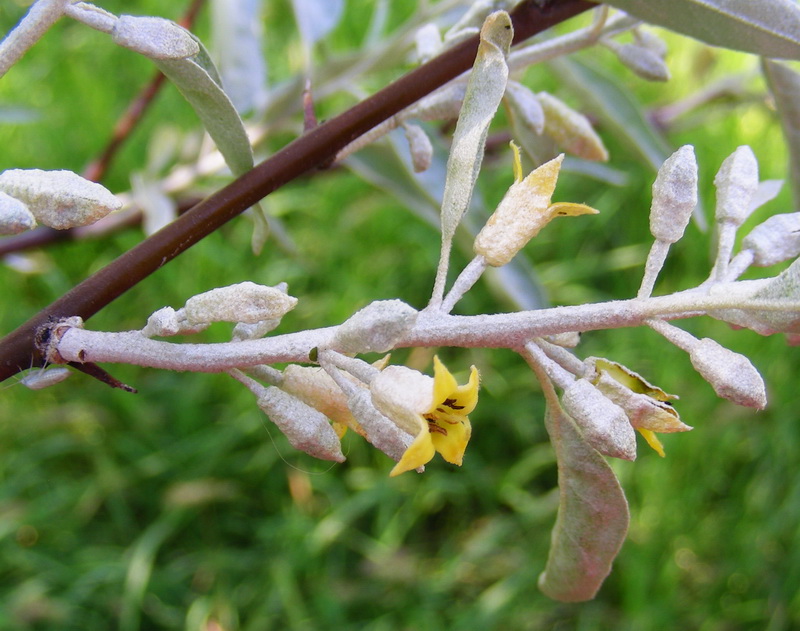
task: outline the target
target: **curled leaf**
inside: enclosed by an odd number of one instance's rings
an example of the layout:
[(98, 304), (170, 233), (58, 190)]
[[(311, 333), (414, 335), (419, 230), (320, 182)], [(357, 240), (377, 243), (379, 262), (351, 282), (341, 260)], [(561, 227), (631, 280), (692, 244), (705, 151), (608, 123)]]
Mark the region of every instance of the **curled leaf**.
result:
[(551, 545), (546, 568), (539, 578), (539, 588), (549, 597), (566, 602), (586, 601), (594, 597), (611, 569), (612, 563), (624, 541), (629, 523), (628, 505), (618, 481), (605, 459), (583, 438), (572, 420), (559, 408), (547, 407), (546, 426), (555, 450), (558, 463), (559, 496), (560, 500), (557, 519), (551, 535)]
[(500, 11), (490, 15), (486, 20), (482, 29), (477, 56), (470, 77), (456, 128), (447, 166), (447, 174), (441, 212), (442, 232), (444, 241), (450, 241), (469, 205), (483, 158), (486, 138), (491, 120), (494, 116), (505, 91), (508, 73), (506, 59), (513, 36), (510, 17), (507, 13)]

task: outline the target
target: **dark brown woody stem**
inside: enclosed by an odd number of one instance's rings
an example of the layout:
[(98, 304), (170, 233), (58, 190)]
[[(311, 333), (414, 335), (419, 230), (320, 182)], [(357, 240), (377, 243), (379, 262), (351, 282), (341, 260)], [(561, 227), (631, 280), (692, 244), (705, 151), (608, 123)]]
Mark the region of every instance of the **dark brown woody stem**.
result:
[[(81, 283), (0, 341), (0, 381), (32, 365), (42, 365), (42, 360), (33, 343), (36, 330), (56, 319), (75, 315), (87, 319), (165, 264), (270, 193), (301, 175), (330, 161), (340, 149), (375, 126), (470, 68), (476, 54), (478, 39), (473, 37), (416, 69), (349, 110), (308, 132), (227, 186), (198, 204), (189, 211)], [(516, 43), (597, 5), (586, 0), (555, 0), (544, 8), (535, 0), (525, 0), (512, 11)]]

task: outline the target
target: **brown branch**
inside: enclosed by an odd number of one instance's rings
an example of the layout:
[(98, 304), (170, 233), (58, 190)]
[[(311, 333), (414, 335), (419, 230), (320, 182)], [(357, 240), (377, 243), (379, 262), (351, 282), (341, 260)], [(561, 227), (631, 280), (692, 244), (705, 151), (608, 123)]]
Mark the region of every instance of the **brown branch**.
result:
[[(32, 343), (37, 329), (56, 319), (78, 315), (85, 320), (165, 264), (270, 193), (299, 176), (331, 160), (341, 148), (375, 126), (470, 68), (476, 53), (478, 41), (476, 36), (418, 68), (349, 110), (308, 132), (138, 245), (74, 288), (0, 341), (0, 381), (23, 369), (43, 363)], [(516, 43), (597, 5), (586, 0), (555, 0), (544, 8), (535, 0), (525, 0), (512, 11)]]

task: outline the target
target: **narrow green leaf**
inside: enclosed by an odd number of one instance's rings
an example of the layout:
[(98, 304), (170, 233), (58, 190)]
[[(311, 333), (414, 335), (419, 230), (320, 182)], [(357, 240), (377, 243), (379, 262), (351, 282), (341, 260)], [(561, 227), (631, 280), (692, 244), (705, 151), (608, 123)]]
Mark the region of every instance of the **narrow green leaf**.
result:
[(762, 59), (762, 69), (774, 100), (790, 155), (792, 189), (796, 206), (800, 199), (800, 74), (785, 64)]
[(204, 47), (200, 44), (200, 52), (193, 57), (181, 59), (153, 59), (157, 66), (177, 88), (194, 109), (234, 175), (240, 175), (253, 167), (253, 157), (252, 150), (241, 119), (234, 106), (222, 88), (220, 79)]
[[(201, 48), (197, 55), (182, 59), (152, 59), (157, 66), (177, 88), (195, 111), (234, 175), (238, 176), (253, 168), (254, 164), (253, 152), (242, 121), (235, 107), (223, 89), (219, 75), (205, 48), (199, 40), (195, 38)], [(256, 204), (252, 207), (255, 225), (252, 242), (253, 253), (259, 254), (269, 233), (267, 216), (261, 204)]]
[(776, 58), (800, 59), (800, 7), (792, 0), (609, 0), (605, 2), (647, 22), (665, 27), (677, 32), (696, 38), (709, 44)]
[(565, 602), (585, 601), (594, 597), (611, 569), (612, 563), (624, 541), (629, 523), (628, 505), (618, 481), (605, 459), (586, 442), (572, 420), (561, 408), (548, 405), (546, 426), (557, 456), (560, 499), (558, 515), (552, 534), (551, 545), (546, 568), (539, 578), (539, 587), (548, 597)]

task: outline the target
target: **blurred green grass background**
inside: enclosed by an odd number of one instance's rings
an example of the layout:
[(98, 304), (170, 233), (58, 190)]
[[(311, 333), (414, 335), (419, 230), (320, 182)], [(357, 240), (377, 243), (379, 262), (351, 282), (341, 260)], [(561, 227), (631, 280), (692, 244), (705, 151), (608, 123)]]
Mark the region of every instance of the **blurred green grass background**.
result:
[[(436, 459), (424, 474), (387, 478), (391, 462), (352, 435), (343, 440), (348, 462), (332, 466), (297, 453), (257, 409), (250, 394), (226, 376), (170, 373), (125, 366), (112, 366), (114, 375), (139, 389), (138, 396), (112, 390), (79, 374), (53, 389), (34, 393), (8, 380), (0, 393), (0, 629), (363, 629), (373, 631), (454, 629), (787, 630), (800, 627), (800, 467), (797, 376), (800, 354), (778, 337), (766, 338), (702, 318), (681, 325), (750, 357), (768, 382), (769, 408), (760, 414), (719, 400), (682, 353), (646, 329), (585, 334), (577, 352), (619, 360), (682, 399), (676, 407), (694, 431), (664, 438), (668, 458), (661, 460), (642, 443), (637, 463), (614, 462), (631, 505), (632, 529), (611, 574), (594, 602), (566, 605), (549, 601), (535, 587), (545, 562), (557, 503), (555, 462), (542, 424), (543, 405), (538, 386), (522, 360), (505, 351), (439, 350), (462, 378), (472, 362), (482, 371), (483, 395), (473, 419), (474, 437), (461, 470)], [(90, 320), (92, 329), (140, 328), (149, 312), (214, 287), (245, 280), (268, 284), (286, 281), (301, 303), (276, 332), (336, 324), (371, 300), (396, 297), (421, 308), (430, 291), (439, 246), (436, 231), (406, 210), (402, 203), (341, 169), (293, 183), (271, 199), (299, 248), (295, 257), (268, 246), (259, 258), (249, 251), (250, 223), (239, 219), (196, 246)], [(76, 23), (59, 23), (0, 83), (0, 104), (34, 110), (33, 122), (0, 124), (0, 167), (82, 168), (103, 146), (116, 118), (152, 71), (149, 64)], [(602, 210), (597, 217), (554, 223), (525, 251), (554, 305), (622, 298), (635, 294), (649, 242), (647, 218), (653, 174), (625, 145), (599, 127), (616, 167), (629, 174), (630, 185), (612, 188), (576, 175), (562, 175), (556, 199), (583, 201)], [(695, 144), (701, 171), (701, 194), (708, 213), (714, 207), (712, 177), (724, 157), (741, 144), (750, 144), (760, 159), (762, 179), (786, 177), (786, 157), (777, 120), (763, 98), (722, 100), (678, 121), (668, 134), (671, 145)], [(138, 229), (98, 241), (58, 244), (35, 256), (45, 273), (25, 275), (0, 267), (0, 331), (5, 332), (143, 238)], [(652, 85), (630, 76), (607, 51), (588, 53), (649, 107), (669, 104), (728, 74), (756, 68), (756, 60), (670, 36), (672, 83)], [(197, 124), (188, 106), (168, 87), (122, 153), (106, 183), (113, 190), (126, 190), (128, 172), (142, 167), (150, 137), (165, 125), (192, 130)], [(710, 237), (691, 226), (667, 262), (657, 293), (689, 288), (703, 280), (709, 271)], [(297, 72), (296, 41), (286, 2), (269, 3), (266, 28), (271, 77), (277, 82)], [(350, 50), (359, 42), (372, 1), (349, 2), (345, 19), (326, 46), (329, 54)], [(487, 169), (478, 184), (490, 207), (510, 182), (509, 155), (498, 154), (496, 170)], [(178, 18), (182, 7), (150, 0), (103, 2), (108, 10)], [(464, 314), (508, 310), (481, 282), (457, 308)], [(553, 72), (529, 70), (526, 84), (554, 92), (578, 106)], [(787, 190), (747, 224), (793, 208)], [(23, 12), (13, 1), (0, 8), (0, 30), (7, 31)], [(409, 16), (414, 3), (391, 3), (391, 24)], [(229, 330), (219, 325), (201, 336), (206, 341), (224, 341)], [(320, 107), (327, 117), (337, 109), (323, 102)], [(207, 16), (196, 29), (207, 34)], [(467, 262), (458, 252), (454, 268)]]

